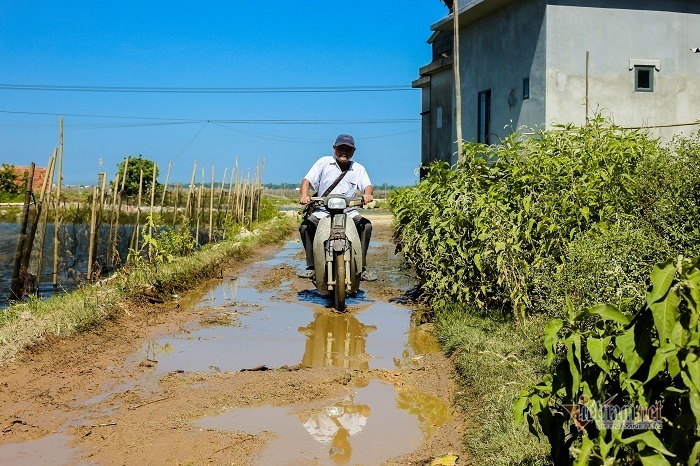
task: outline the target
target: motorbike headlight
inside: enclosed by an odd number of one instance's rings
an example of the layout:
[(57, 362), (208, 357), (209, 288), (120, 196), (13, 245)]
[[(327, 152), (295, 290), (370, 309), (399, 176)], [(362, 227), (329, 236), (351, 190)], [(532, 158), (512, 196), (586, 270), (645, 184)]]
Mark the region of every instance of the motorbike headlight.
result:
[(345, 209), (347, 206), (346, 200), (341, 198), (330, 198), (328, 201), (327, 205), (329, 209)]

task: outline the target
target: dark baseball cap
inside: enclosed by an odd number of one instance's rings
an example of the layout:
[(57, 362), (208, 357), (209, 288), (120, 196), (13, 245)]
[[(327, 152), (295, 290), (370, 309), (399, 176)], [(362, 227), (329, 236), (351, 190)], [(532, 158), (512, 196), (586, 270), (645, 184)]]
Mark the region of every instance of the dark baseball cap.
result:
[(336, 139), (335, 143), (333, 147), (339, 146), (341, 145), (345, 145), (349, 146), (353, 148), (357, 148), (355, 146), (354, 140), (352, 136), (347, 134), (340, 134)]

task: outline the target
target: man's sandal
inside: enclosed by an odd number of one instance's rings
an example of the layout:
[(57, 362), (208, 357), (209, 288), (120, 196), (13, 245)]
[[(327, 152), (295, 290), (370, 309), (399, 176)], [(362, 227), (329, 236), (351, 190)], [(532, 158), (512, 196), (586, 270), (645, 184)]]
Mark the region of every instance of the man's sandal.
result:
[(314, 279), (315, 277), (315, 270), (313, 269), (307, 269), (296, 273), (298, 274), (296, 275), (301, 278), (310, 279)]
[(372, 271), (366, 270), (364, 270), (361, 275), (361, 280), (370, 282), (372, 281), (376, 281), (377, 279), (376, 273)]

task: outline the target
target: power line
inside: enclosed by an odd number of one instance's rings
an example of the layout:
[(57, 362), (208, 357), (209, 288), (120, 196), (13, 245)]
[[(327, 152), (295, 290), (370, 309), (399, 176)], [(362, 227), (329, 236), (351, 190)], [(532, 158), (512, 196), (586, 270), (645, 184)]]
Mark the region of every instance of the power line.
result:
[(354, 120), (333, 120), (329, 119), (325, 120), (301, 119), (186, 119), (182, 118), (127, 116), (109, 115), (83, 114), (58, 113), (44, 112), (33, 112), (0, 110), (0, 113), (9, 114), (74, 117), (87, 118), (106, 118), (140, 120), (152, 120), (164, 122), (210, 123), (223, 124), (259, 124), (282, 125), (311, 125), (334, 124), (390, 124), (413, 123), (421, 121), (421, 119), (415, 118), (400, 118), (378, 119)]
[(192, 94), (253, 94), (276, 93), (345, 93), (414, 91), (411, 85), (394, 85), (336, 86), (278, 87), (157, 87), (135, 86), (86, 86), (64, 85), (29, 85), (5, 83), (0, 85), (0, 90), (37, 91), (70, 92), (124, 93), (169, 93)]

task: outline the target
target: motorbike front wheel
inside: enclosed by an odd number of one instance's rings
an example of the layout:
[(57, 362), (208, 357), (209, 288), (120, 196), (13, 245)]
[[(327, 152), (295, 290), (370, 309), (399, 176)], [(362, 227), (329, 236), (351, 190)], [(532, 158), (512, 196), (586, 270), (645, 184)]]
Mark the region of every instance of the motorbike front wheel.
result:
[(345, 282), (346, 272), (344, 256), (344, 252), (335, 252), (334, 256), (333, 267), (335, 274), (334, 299), (335, 303), (335, 307), (338, 312), (342, 312), (345, 310), (346, 290), (346, 286)]

